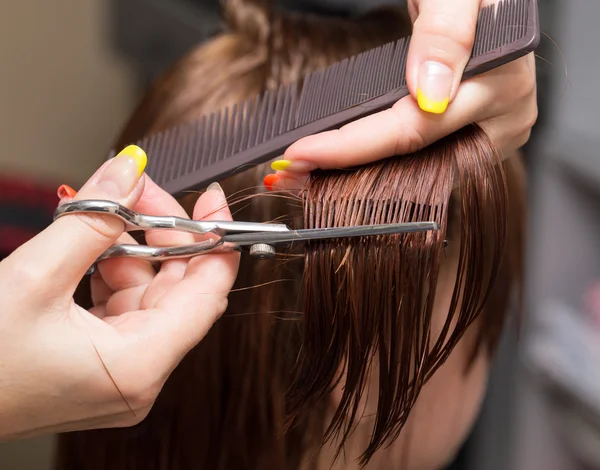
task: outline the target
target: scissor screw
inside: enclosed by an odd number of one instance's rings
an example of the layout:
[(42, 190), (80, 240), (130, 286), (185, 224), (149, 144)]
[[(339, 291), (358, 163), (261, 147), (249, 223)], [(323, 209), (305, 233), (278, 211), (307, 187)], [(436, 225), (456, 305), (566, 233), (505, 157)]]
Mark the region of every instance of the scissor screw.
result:
[(271, 259), (275, 258), (276, 253), (275, 249), (272, 245), (261, 243), (257, 244), (251, 245), (250, 250), (250, 255), (255, 257), (259, 259)]

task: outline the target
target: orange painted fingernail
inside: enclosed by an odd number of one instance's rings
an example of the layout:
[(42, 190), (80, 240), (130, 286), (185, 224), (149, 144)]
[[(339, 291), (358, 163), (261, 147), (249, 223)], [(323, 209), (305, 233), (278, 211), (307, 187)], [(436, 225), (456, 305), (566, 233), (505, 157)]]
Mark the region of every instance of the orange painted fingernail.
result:
[(266, 189), (270, 191), (273, 189), (273, 185), (278, 181), (279, 177), (277, 174), (270, 174), (264, 177), (263, 183)]
[(57, 191), (57, 195), (59, 199), (68, 198), (74, 198), (78, 192), (74, 190), (74, 189), (67, 185), (64, 185), (64, 184), (59, 187)]

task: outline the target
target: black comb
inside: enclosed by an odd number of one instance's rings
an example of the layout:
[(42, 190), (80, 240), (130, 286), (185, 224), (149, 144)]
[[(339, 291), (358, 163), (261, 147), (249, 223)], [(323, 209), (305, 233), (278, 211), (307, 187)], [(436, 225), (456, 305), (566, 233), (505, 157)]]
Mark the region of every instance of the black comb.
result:
[[(279, 156), (294, 142), (305, 136), (339, 127), (354, 120), (388, 108), (401, 98), (409, 94), (406, 82), (406, 62), (410, 36), (357, 55), (306, 75), (302, 81), (302, 87), (296, 82), (273, 89), (246, 101), (147, 137), (136, 143), (148, 153), (149, 163), (146, 172), (157, 184), (172, 195), (206, 187), (210, 182), (222, 179)], [(537, 0), (502, 0), (496, 5), (491, 5), (480, 10), (472, 55), (463, 76), (463, 80), (478, 75), (526, 55), (536, 49), (540, 40), (540, 32)]]

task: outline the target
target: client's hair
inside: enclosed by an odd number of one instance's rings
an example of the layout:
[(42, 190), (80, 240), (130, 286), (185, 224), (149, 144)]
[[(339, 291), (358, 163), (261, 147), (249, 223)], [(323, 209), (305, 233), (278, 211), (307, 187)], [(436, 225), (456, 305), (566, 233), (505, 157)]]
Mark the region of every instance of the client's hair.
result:
[[(477, 318), (478, 335), (472, 359), (485, 347), (492, 353), (504, 325), (513, 292), (520, 290), (524, 200), (522, 165), (516, 156), (502, 163), (491, 142), (481, 129), (473, 124), (413, 155), (395, 157), (351, 170), (314, 171), (299, 201), (267, 194), (252, 200), (238, 196), (256, 190), (269, 168), (263, 164), (221, 182), (226, 193), (245, 202), (233, 205), (234, 219), (254, 221), (288, 220), (290, 224), (306, 228), (432, 220), (441, 224), (441, 231), (307, 243), (304, 257), (274, 263), (244, 258), (226, 314), (171, 375), (148, 417), (134, 428), (71, 433), (60, 437), (57, 468), (61, 470), (202, 469), (297, 470), (317, 453), (322, 442), (333, 441), (340, 452), (362, 415), (361, 400), (371, 378), (377, 380), (376, 409), (372, 429), (362, 451), (362, 463), (367, 463), (376, 451), (398, 437), (424, 384), (447, 358)], [(406, 11), (386, 7), (355, 19), (339, 19), (268, 11), (260, 1), (228, 0), (223, 7), (230, 31), (191, 51), (154, 84), (135, 111), (116, 145), (120, 148), (148, 134), (246, 99), (272, 86), (301, 78), (305, 73), (411, 33)], [(440, 270), (450, 249), (458, 254), (452, 296), (446, 322), (435, 325), (432, 314)], [(330, 392), (341, 382), (341, 400), (328, 412)], [(188, 210), (194, 201), (185, 199)]]

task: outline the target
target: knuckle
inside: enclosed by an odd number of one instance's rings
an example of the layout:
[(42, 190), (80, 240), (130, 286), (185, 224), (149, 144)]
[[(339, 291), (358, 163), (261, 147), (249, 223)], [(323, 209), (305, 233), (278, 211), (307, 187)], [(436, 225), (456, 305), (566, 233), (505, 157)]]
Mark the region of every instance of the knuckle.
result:
[(515, 146), (517, 149), (522, 147), (529, 142), (532, 133), (531, 129), (528, 129), (528, 130), (520, 134), (517, 138), (515, 142)]
[(527, 114), (524, 120), (524, 125), (525, 125), (527, 129), (531, 129), (536, 123), (538, 119), (539, 115), (539, 111), (536, 103), (533, 107), (532, 105), (531, 108)]
[(402, 155), (408, 153), (413, 153), (425, 147), (426, 143), (425, 135), (418, 127), (418, 116), (412, 116), (399, 106), (392, 106), (392, 115), (396, 121), (396, 136), (394, 148), (394, 155)]
[(215, 308), (217, 317), (219, 317), (223, 315), (227, 309), (228, 307), (228, 298), (226, 297), (222, 297), (216, 300)]
[(536, 99), (525, 103), (519, 107), (517, 112), (511, 113), (514, 117), (512, 126), (514, 136), (523, 134), (523, 132), (531, 130), (537, 122), (539, 112)]
[[(413, 127), (409, 127), (405, 132), (403, 136), (398, 135), (397, 148), (405, 145), (406, 151), (405, 153), (413, 153), (419, 150), (424, 148), (426, 145), (426, 141), (424, 135), (417, 129)], [(400, 142), (402, 139), (404, 142)]]
[(536, 92), (537, 88), (537, 82), (535, 73), (524, 67), (517, 75), (515, 80), (514, 87), (517, 91), (518, 99), (527, 99), (525, 98), (535, 99)]
[(526, 77), (522, 77), (517, 84), (518, 90), (516, 94), (518, 101), (529, 100), (536, 101), (536, 85), (535, 80), (532, 80)]

